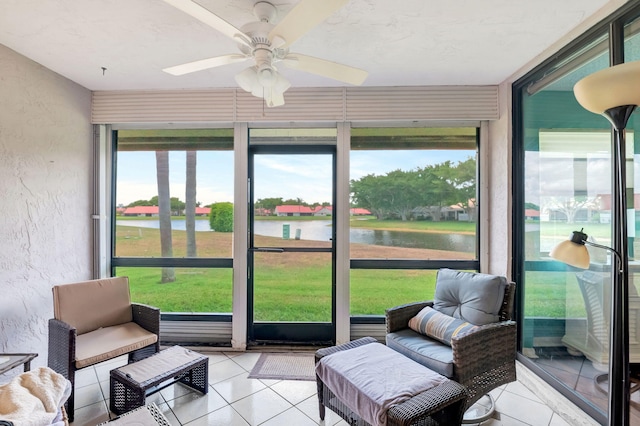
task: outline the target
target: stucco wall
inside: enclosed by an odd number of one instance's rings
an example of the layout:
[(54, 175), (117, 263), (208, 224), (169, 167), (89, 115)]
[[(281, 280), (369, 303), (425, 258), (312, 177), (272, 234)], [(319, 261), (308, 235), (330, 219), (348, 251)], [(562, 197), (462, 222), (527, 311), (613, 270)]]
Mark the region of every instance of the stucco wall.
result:
[(55, 284), (91, 278), (91, 262), (90, 258), (91, 158), (90, 91), (22, 56), (0, 44), (0, 352), (37, 352), (40, 356), (33, 361), (34, 366), (47, 365), (47, 321), (53, 314), (51, 288)]

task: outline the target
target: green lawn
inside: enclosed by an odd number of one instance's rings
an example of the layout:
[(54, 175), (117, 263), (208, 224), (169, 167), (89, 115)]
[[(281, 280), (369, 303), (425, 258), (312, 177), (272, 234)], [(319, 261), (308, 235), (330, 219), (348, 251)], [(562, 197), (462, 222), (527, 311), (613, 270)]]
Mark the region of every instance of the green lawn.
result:
[[(256, 319), (268, 321), (329, 321), (331, 317), (330, 262), (315, 252), (302, 257), (287, 257), (301, 254), (285, 253), (266, 258), (256, 267), (254, 308)], [(161, 268), (119, 267), (116, 274), (130, 277), (132, 300), (159, 307), (163, 312), (232, 313), (232, 269), (175, 268), (176, 282), (160, 284)], [(350, 309), (352, 315), (383, 315), (386, 308), (411, 301), (432, 299), (434, 292), (436, 271), (404, 270), (352, 270), (350, 274)], [(573, 273), (555, 272), (528, 272), (526, 278), (526, 316), (560, 318), (584, 315), (583, 303)], [(117, 226), (116, 239), (118, 256), (159, 256), (159, 233), (157, 229)], [(462, 222), (391, 221), (361, 220), (354, 218), (351, 226), (369, 225), (375, 229), (410, 229), (420, 232), (474, 232), (475, 224)], [(204, 257), (231, 257), (231, 233), (198, 232), (198, 253)], [(184, 257), (185, 231), (173, 231), (174, 257)], [(598, 234), (605, 228), (594, 225), (593, 230)], [(564, 225), (569, 231), (574, 227)]]
[(401, 230), (408, 230), (428, 232), (448, 232), (476, 234), (476, 222), (450, 221), (433, 222), (431, 221), (412, 221), (390, 220), (379, 220), (369, 217), (363, 218), (353, 217), (350, 222), (350, 226), (354, 228), (380, 229)]
[[(227, 269), (175, 268), (176, 282), (160, 284), (161, 268), (118, 267), (116, 272), (118, 276), (129, 276), (132, 300), (158, 307), (164, 312), (217, 313), (232, 313), (232, 271)], [(256, 277), (255, 300), (255, 319), (263, 321), (331, 321), (331, 282), (328, 268), (301, 268), (296, 270), (272, 268), (259, 273)], [(351, 311), (353, 315), (383, 315), (386, 308), (411, 301), (432, 299), (435, 286), (435, 271), (357, 270), (351, 273)]]
[[(177, 280), (172, 283), (160, 284), (160, 268), (117, 267), (117, 274), (130, 277), (132, 300), (159, 307), (163, 312), (232, 313), (232, 271), (227, 269), (175, 268)], [(255, 318), (262, 321), (330, 321), (331, 290), (328, 270), (305, 268), (295, 270), (274, 268), (268, 271), (261, 271), (256, 280)], [(434, 295), (436, 271), (386, 270), (352, 270), (350, 280), (350, 310), (352, 315), (383, 315), (386, 308), (413, 301), (431, 299)], [(525, 316), (559, 318), (585, 316), (584, 303), (573, 274), (560, 272), (531, 272), (527, 274), (526, 307)]]

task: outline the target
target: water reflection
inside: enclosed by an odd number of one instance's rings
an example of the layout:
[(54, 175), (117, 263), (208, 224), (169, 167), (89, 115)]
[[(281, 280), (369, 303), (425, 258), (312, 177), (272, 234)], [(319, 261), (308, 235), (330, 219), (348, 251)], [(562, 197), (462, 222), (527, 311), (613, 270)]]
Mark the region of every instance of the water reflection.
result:
[[(476, 235), (447, 233), (433, 233), (402, 231), (377, 230), (358, 228), (350, 228), (350, 243), (356, 243), (397, 247), (433, 249), (471, 253), (475, 253)], [(255, 234), (283, 238), (283, 225), (288, 224), (290, 228), (290, 238), (294, 237), (299, 229), (301, 240), (322, 241), (330, 241), (332, 235), (331, 220), (295, 221), (257, 220), (255, 224)], [(150, 228), (159, 228), (159, 220), (117, 220), (116, 225)], [(196, 220), (196, 231), (202, 232), (210, 231), (208, 220)], [(185, 220), (172, 220), (172, 230), (186, 230)]]

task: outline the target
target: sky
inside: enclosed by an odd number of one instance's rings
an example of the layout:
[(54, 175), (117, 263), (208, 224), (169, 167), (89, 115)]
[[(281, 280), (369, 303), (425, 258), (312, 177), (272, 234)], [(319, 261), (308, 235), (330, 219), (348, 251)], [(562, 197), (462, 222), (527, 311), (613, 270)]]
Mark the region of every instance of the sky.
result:
[[(262, 154), (255, 158), (255, 198), (273, 198), (294, 199), (299, 198), (308, 203), (331, 202), (331, 160), (329, 155), (270, 155)], [(350, 158), (350, 179), (357, 179), (368, 174), (382, 175), (393, 170), (409, 170), (450, 160), (455, 164), (476, 154), (472, 151), (429, 151), (423, 150), (401, 151), (375, 150), (377, 151), (352, 151)], [(136, 200), (148, 200), (157, 194), (155, 151), (119, 151), (117, 161), (117, 190), (116, 201), (117, 205), (127, 205)], [(216, 202), (233, 201), (233, 151), (198, 151), (197, 164), (197, 199), (203, 206)], [(181, 201), (185, 201), (185, 186), (186, 156), (184, 151), (171, 151), (169, 155), (170, 190), (171, 197), (178, 197)]]

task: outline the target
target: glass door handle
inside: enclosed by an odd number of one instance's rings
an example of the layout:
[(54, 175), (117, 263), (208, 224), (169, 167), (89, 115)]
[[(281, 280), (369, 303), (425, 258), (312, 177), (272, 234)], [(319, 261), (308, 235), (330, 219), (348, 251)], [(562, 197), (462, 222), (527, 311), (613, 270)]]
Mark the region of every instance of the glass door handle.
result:
[(280, 248), (271, 248), (257, 247), (253, 247), (255, 248), (250, 248), (251, 251), (256, 252), (271, 252), (280, 253), (284, 252), (284, 249)]

